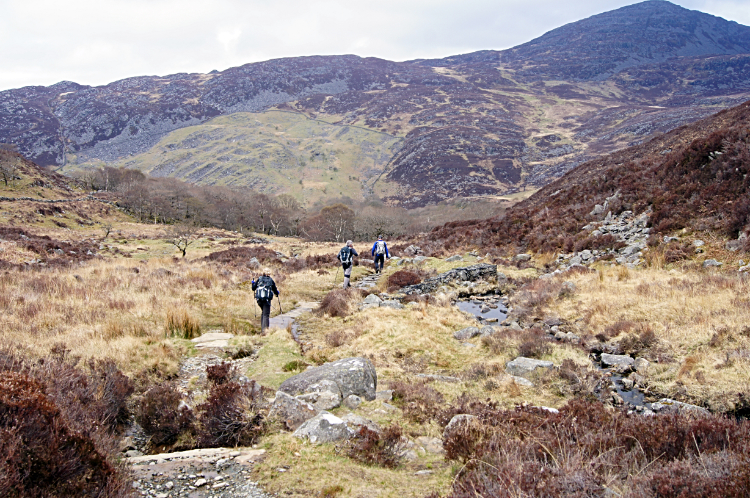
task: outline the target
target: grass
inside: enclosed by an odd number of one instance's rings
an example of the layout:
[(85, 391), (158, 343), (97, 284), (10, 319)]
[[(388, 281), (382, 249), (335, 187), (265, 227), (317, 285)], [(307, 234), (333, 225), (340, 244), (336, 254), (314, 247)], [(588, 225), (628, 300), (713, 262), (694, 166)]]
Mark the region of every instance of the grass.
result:
[[(619, 322), (630, 321), (652, 327), (658, 343), (643, 354), (653, 363), (646, 376), (652, 389), (665, 395), (682, 396), (717, 411), (733, 410), (740, 392), (750, 385), (750, 371), (745, 367), (750, 351), (750, 299), (750, 280), (734, 274), (725, 274), (674, 268), (668, 270), (655, 268), (624, 271), (620, 268), (600, 267), (599, 273), (577, 274), (568, 279), (576, 283), (577, 291), (570, 300), (554, 304), (550, 311), (571, 322), (581, 319), (580, 333), (594, 335)], [(623, 333), (609, 340), (615, 343), (621, 341), (627, 334)]]
[[(452, 476), (452, 468), (439, 457), (426, 455), (413, 462), (409, 462), (395, 469), (361, 465), (348, 458), (332, 444), (314, 445), (297, 439), (288, 434), (278, 434), (265, 439), (264, 444), (267, 451), (265, 458), (254, 466), (254, 477), (261, 481), (268, 492), (294, 497), (324, 496), (321, 492), (327, 489), (341, 488), (340, 496), (418, 497), (424, 496), (427, 489), (445, 493), (450, 485)], [(414, 476), (416, 470), (432, 469), (432, 474)], [(283, 467), (286, 472), (278, 472)]]
[[(171, 132), (149, 151), (119, 161), (111, 165), (139, 169), (148, 173), (157, 173), (167, 164), (170, 176), (182, 179), (198, 175), (197, 182), (207, 184), (258, 188), (258, 182), (272, 186), (268, 192), (291, 194), (304, 204), (311, 204), (319, 200), (346, 196), (361, 200), (365, 192), (365, 184), (376, 177), (370, 170), (382, 171), (391, 155), (390, 148), (400, 140), (396, 137), (359, 127), (336, 125), (306, 117), (302, 114), (275, 110), (261, 113), (237, 113), (215, 118), (203, 124), (184, 128)], [(98, 163), (76, 163), (74, 159), (64, 168), (67, 173), (83, 169), (102, 166)], [(208, 168), (210, 173), (201, 173)]]

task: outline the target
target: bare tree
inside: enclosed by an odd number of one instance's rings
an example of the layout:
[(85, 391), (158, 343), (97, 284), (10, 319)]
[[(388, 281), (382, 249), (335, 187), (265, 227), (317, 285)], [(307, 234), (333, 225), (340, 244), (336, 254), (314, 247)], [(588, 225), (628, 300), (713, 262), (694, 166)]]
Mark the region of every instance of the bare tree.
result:
[(185, 258), (188, 247), (198, 240), (200, 230), (196, 225), (182, 224), (178, 224), (170, 227), (166, 230), (165, 239), (169, 244), (173, 245), (182, 252), (182, 257)]
[(103, 230), (104, 234), (104, 236), (102, 240), (106, 240), (113, 228), (113, 224), (110, 222), (103, 222), (101, 225), (101, 229)]

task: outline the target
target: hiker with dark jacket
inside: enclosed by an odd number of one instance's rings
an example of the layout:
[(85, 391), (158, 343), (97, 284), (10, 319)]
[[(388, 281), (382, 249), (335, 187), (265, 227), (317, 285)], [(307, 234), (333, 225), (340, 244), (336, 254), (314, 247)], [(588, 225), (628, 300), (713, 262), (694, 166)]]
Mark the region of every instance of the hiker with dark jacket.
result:
[(384, 260), (390, 258), (386, 242), (382, 238), (382, 236), (379, 236), (377, 241), (374, 244), (371, 251), (371, 255), (375, 257), (374, 258), (375, 273), (381, 273), (384, 265)]
[(271, 307), (271, 303), (274, 293), (278, 298), (279, 292), (274, 281), (265, 270), (257, 280), (252, 279), (252, 290), (255, 291), (255, 299), (261, 309), (261, 333), (264, 334), (269, 325)]
[(343, 248), (339, 252), (337, 258), (341, 261), (344, 272), (344, 277), (343, 288), (345, 289), (350, 286), (350, 280), (353, 264), (353, 257), (360, 255), (357, 252), (353, 247), (353, 242), (349, 239)]

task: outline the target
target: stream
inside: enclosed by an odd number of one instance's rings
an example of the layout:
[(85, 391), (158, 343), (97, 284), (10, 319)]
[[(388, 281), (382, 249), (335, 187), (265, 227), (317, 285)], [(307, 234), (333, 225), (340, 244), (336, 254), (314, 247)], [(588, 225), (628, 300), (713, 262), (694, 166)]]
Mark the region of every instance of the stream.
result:
[[(466, 300), (460, 300), (455, 303), (459, 310), (472, 314), (483, 325), (502, 323), (507, 317), (508, 309), (501, 298), (493, 294), (485, 296), (476, 297)], [(652, 409), (650, 403), (645, 401), (645, 394), (637, 388), (627, 389), (622, 381), (627, 377), (616, 373), (611, 369), (603, 367), (600, 362), (592, 359), (592, 363), (597, 370), (607, 374), (611, 389), (619, 395), (625, 406), (629, 406), (639, 412)]]

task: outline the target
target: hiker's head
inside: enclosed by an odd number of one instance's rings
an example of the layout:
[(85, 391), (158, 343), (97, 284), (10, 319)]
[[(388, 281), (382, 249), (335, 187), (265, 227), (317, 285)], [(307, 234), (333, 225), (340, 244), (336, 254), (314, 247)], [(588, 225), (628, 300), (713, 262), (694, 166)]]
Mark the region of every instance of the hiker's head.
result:
[(382, 236), (378, 236), (378, 241), (382, 241), (383, 240)]
[(348, 248), (353, 246), (353, 242), (351, 240), (347, 240), (346, 244)]
[(270, 276), (270, 270), (267, 268), (262, 268), (260, 271), (262, 276), (266, 276), (266, 277)]

